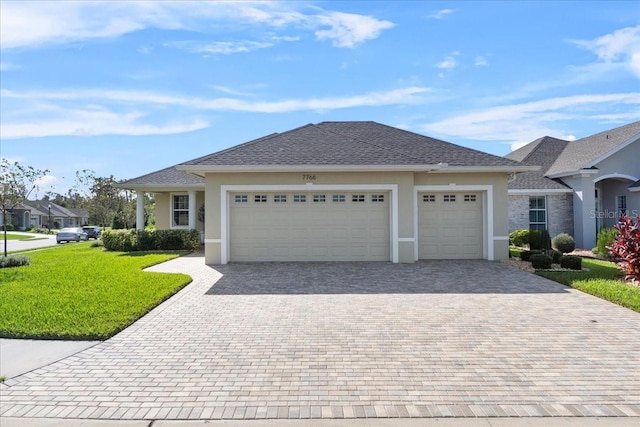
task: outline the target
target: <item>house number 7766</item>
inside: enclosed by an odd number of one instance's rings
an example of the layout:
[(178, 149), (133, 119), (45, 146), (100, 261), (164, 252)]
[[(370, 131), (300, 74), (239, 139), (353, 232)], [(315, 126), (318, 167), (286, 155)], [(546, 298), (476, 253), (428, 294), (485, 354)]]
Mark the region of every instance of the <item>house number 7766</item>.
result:
[(316, 179), (316, 175), (307, 174), (303, 174), (302, 177), (303, 180), (306, 181), (315, 181)]

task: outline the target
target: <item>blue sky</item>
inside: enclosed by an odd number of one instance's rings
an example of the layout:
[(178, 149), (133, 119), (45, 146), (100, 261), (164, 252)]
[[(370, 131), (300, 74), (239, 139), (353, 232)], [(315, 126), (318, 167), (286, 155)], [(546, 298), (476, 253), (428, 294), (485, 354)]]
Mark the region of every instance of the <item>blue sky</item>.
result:
[(128, 179), (269, 134), (327, 120), (373, 120), (502, 156), (513, 148), (544, 135), (570, 139), (578, 138), (640, 119), (640, 2), (628, 1), (507, 2), (359, 1), (188, 2), (0, 1), (0, 156), (51, 172), (41, 183), (40, 196), (46, 191), (65, 193), (73, 184), (76, 170), (92, 169), (97, 175)]

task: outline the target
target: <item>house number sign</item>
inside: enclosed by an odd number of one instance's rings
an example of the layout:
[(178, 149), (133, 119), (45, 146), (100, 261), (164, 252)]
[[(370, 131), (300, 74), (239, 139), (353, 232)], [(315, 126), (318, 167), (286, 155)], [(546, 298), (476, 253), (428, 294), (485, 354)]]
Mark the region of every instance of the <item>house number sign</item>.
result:
[(316, 180), (316, 175), (312, 174), (303, 174), (302, 177), (303, 181), (312, 182)]

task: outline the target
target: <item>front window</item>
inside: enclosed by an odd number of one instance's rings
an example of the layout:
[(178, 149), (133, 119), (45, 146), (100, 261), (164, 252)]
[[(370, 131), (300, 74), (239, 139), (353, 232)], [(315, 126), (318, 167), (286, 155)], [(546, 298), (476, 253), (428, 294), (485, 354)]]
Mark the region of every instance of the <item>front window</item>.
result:
[(532, 230), (543, 230), (547, 228), (546, 219), (546, 196), (533, 196), (529, 198), (529, 228)]
[(173, 226), (180, 227), (187, 227), (189, 224), (189, 195), (173, 195), (173, 207), (172, 211), (173, 219)]
[(625, 217), (628, 213), (627, 208), (627, 202), (626, 195), (620, 195), (622, 196), (617, 196), (616, 201), (617, 212), (619, 217), (625, 215)]

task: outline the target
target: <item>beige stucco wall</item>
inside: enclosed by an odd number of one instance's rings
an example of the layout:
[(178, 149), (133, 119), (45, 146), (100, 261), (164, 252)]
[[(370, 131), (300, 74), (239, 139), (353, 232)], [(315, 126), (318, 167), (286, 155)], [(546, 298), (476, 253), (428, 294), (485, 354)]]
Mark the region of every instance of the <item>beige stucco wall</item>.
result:
[[(154, 193), (155, 203), (156, 229), (170, 229), (171, 227), (170, 223), (171, 213), (171, 196), (174, 194), (188, 194), (188, 191), (176, 191), (172, 192), (158, 192)], [(196, 192), (196, 209), (199, 209), (205, 202), (205, 192), (200, 190)], [(196, 228), (199, 232), (204, 230), (204, 224), (197, 220), (197, 213), (196, 216)]]
[[(316, 176), (309, 187), (324, 185), (398, 185), (398, 239), (410, 240), (415, 238), (414, 219), (414, 185), (446, 185), (453, 183), (460, 185), (484, 185), (493, 187), (493, 235), (487, 236), (489, 245), (493, 247), (494, 259), (502, 259), (508, 257), (508, 248), (507, 177), (506, 173), (447, 174), (402, 172), (346, 172), (342, 173), (330, 172), (310, 172), (305, 174)], [(206, 213), (205, 230), (205, 258), (207, 264), (217, 264), (221, 262), (222, 229), (221, 206), (221, 185), (292, 185), (308, 186), (308, 181), (303, 178), (304, 173), (217, 173), (205, 175), (205, 209)], [(413, 262), (415, 258), (414, 241), (400, 241), (398, 245), (398, 258), (400, 262)]]

